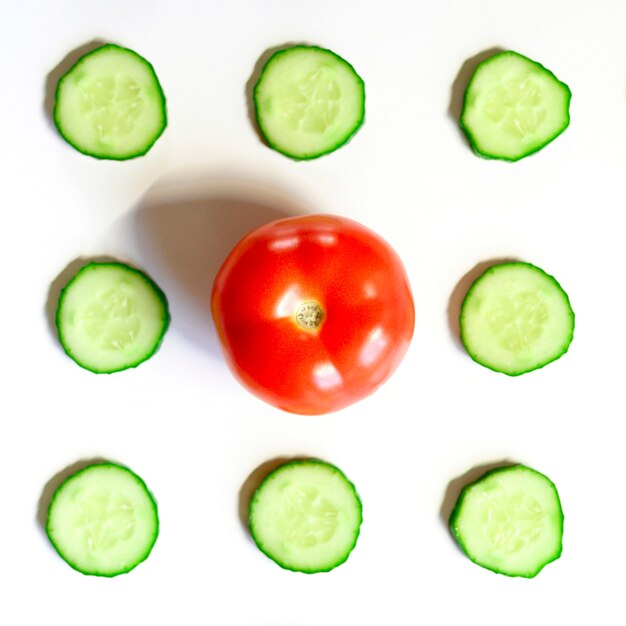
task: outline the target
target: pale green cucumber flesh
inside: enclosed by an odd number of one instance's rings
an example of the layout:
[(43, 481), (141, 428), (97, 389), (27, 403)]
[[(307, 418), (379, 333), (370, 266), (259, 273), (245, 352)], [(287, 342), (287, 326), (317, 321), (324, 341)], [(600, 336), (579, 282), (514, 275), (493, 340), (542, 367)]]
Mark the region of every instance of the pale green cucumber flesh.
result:
[(573, 338), (575, 319), (568, 297), (555, 278), (532, 264), (520, 262), (511, 262), (493, 266), (477, 279), (470, 288), (462, 304), (460, 319), (461, 340), (471, 358), (480, 364), (492, 370), (513, 376), (520, 375), (540, 368), (554, 361), (566, 353)]
[(250, 505), (249, 525), (252, 537), (260, 550), (284, 569), (306, 573), (327, 572), (345, 562), (356, 544), (362, 520), (362, 506), (354, 486), (339, 469), (332, 465), (318, 460), (289, 461), (268, 475), (253, 495)]
[(490, 471), (463, 489), (450, 518), (451, 531), (466, 555), (475, 563), (487, 569), (504, 575), (531, 578), (535, 576), (549, 563), (559, 558), (561, 554), (564, 516), (556, 487), (546, 476), (523, 465), (515, 465)]
[(129, 572), (148, 557), (157, 539), (159, 528), (159, 523), (156, 503), (143, 480), (127, 468), (111, 463), (102, 463), (89, 466), (66, 479), (53, 495), (48, 511), (46, 533), (57, 552), (72, 568), (86, 575), (110, 577)]
[(134, 51), (111, 44), (106, 44), (84, 55), (59, 81), (57, 85), (54, 115), (55, 124), (63, 138), (80, 152), (99, 159), (125, 160), (144, 155), (161, 135), (167, 124), (165, 97), (152, 65)]
[(156, 352), (169, 325), (170, 318), (167, 300), (160, 288), (144, 273), (121, 263), (104, 263), (94, 262), (82, 267), (61, 292), (57, 309), (56, 322), (59, 339), (66, 353), (80, 366), (95, 373), (111, 373), (135, 367), (149, 358)]
[(266, 63), (254, 88), (253, 97), (258, 127), (270, 147), (285, 155), (298, 160), (313, 159), (333, 151), (345, 144), (356, 132), (362, 124), (365, 111), (365, 90), (363, 80), (349, 63), (331, 51), (314, 46), (294, 46), (274, 53)]
[(568, 86), (557, 79), (553, 73), (538, 63), (513, 51), (505, 51), (495, 55), (478, 65), (466, 89), (460, 124), (475, 152), (487, 158), (515, 161), (536, 152), (552, 141), (566, 129), (570, 122), (569, 109), (571, 92)]

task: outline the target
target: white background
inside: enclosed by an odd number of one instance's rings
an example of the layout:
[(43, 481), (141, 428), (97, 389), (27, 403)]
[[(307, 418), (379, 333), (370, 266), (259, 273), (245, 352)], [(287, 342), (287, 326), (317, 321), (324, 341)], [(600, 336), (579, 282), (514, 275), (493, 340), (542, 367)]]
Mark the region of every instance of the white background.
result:
[[(0, 0), (0, 95), (2, 407), (0, 417), (0, 623), (9, 625), (217, 624), (221, 626), (472, 625), (624, 624), (624, 506), (623, 421), (625, 274), (624, 174), (626, 162), (626, 2), (562, 0), (414, 2), (234, 0), (228, 1)], [(356, 218), (388, 239), (405, 263), (416, 300), (416, 328), (411, 348), (396, 374), (373, 396), (339, 413), (318, 417), (292, 416), (266, 405), (241, 388), (224, 365), (209, 312), (210, 282), (227, 252), (247, 231), (278, 216), (318, 211)], [(256, 550), (240, 519), (253, 471), (269, 459), (311, 455), (336, 463), (354, 481), (363, 501), (365, 519), (358, 545), (347, 562), (331, 573), (308, 576), (282, 570)], [(146, 157), (129, 162), (102, 162), (80, 155), (59, 138), (47, 111), (59, 65), (70, 52), (96, 39), (128, 46), (152, 61), (168, 99), (169, 128)], [(245, 87), (262, 52), (288, 42), (316, 43), (342, 54), (366, 80), (366, 123), (347, 147), (313, 162), (293, 162), (261, 144), (250, 120)], [(466, 276), (479, 262), (513, 257), (535, 263), (556, 277), (568, 293), (577, 316), (575, 339), (567, 356), (543, 369), (515, 379), (479, 367), (461, 349), (452, 330)], [(144, 268), (168, 294), (174, 321), (158, 355), (135, 370), (102, 377), (78, 368), (60, 349), (50, 322), (65, 267), (80, 257), (111, 256)], [(160, 504), (161, 534), (149, 559), (128, 575), (109, 580), (83, 576), (68, 567), (51, 548), (39, 523), (55, 476), (79, 460), (105, 458), (126, 464), (144, 478)], [(444, 521), (463, 475), (475, 467), (504, 460), (521, 461), (548, 475), (558, 485), (566, 517), (563, 556), (532, 580), (510, 579), (475, 566), (457, 550)], [(543, 63), (572, 88), (571, 128), (541, 152), (516, 164), (485, 161), (471, 153), (450, 112), (458, 109), (464, 82), (459, 73), (467, 60), (494, 47), (513, 49)]]

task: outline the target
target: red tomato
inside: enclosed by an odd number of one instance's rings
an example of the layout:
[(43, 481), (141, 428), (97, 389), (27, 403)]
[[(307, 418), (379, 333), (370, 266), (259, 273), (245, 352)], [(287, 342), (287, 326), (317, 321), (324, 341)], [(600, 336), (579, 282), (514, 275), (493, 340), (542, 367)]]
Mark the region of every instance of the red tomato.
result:
[(248, 234), (232, 251), (217, 274), (213, 287), (212, 310), (218, 333), (230, 366), (244, 386), (267, 402), (289, 412), (304, 414), (321, 414), (341, 409), (371, 394), (393, 373), (408, 348), (414, 328), (414, 306), (405, 270), (395, 251), (379, 236), (352, 220), (327, 215), (279, 219)]

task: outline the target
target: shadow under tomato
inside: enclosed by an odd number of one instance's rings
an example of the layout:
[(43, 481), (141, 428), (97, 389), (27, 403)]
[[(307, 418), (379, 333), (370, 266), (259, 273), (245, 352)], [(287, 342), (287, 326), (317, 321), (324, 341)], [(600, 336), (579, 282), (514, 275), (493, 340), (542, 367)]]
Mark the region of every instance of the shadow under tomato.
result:
[(477, 264), (458, 281), (450, 297), (447, 310), (449, 329), (458, 348), (465, 353), (465, 349), (462, 343), (460, 333), (460, 315), (463, 302), (470, 288), (477, 279), (491, 267), (501, 264), (516, 261), (517, 259), (510, 257), (503, 257), (482, 262)]
[(251, 540), (249, 528), (249, 522), (250, 502), (254, 494), (262, 482), (268, 475), (279, 467), (288, 462), (294, 461), (307, 460), (312, 457), (307, 456), (294, 456), (290, 457), (277, 457), (261, 464), (252, 472), (244, 482), (239, 492), (238, 507), (239, 520), (246, 534)]
[(154, 272), (169, 301), (173, 327), (195, 345), (207, 350), (212, 354), (221, 354), (211, 314), (211, 291), (215, 276), (230, 251), (243, 237), (255, 229), (272, 221), (298, 215), (304, 212), (296, 203), (276, 194), (266, 200), (262, 191), (257, 194), (258, 200), (244, 193), (219, 191), (207, 192), (197, 196), (141, 203), (134, 215), (134, 231), (141, 258), (147, 273)]
[(80, 471), (92, 465), (111, 462), (111, 460), (99, 457), (88, 459), (84, 459), (76, 462), (65, 468), (56, 474), (48, 481), (44, 487), (38, 502), (36, 519), (39, 526), (46, 537), (46, 526), (49, 506), (56, 490), (71, 476)]
[(453, 511), (457, 501), (464, 487), (475, 481), (488, 472), (494, 469), (516, 465), (518, 462), (507, 459), (502, 460), (473, 467), (473, 468), (449, 482), (440, 508), (440, 519), (451, 535), (450, 524), (450, 517)]
[(43, 108), (46, 118), (52, 126), (56, 128), (54, 120), (54, 109), (56, 98), (56, 93), (57, 85), (61, 77), (69, 71), (76, 63), (81, 58), (88, 53), (110, 42), (99, 39), (95, 39), (71, 51), (48, 73), (46, 77)]

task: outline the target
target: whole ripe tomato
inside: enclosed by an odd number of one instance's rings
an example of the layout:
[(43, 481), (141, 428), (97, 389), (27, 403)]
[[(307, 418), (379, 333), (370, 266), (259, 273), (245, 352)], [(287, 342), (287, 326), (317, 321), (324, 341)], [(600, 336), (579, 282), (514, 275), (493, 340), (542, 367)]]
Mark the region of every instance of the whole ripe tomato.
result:
[(326, 215), (317, 215), (278, 220), (255, 230), (236, 245), (219, 271), (213, 285), (212, 310), (218, 333), (230, 366), (245, 387), (267, 402), (289, 412), (304, 414), (320, 414), (338, 410), (371, 394), (393, 373), (407, 350), (414, 330), (414, 306), (405, 270), (395, 251), (374, 232), (349, 219)]

